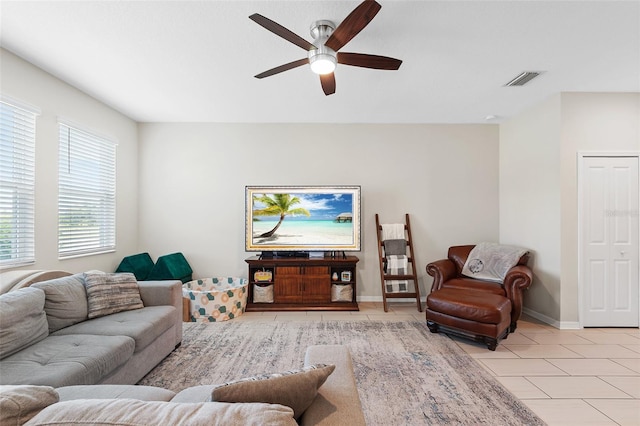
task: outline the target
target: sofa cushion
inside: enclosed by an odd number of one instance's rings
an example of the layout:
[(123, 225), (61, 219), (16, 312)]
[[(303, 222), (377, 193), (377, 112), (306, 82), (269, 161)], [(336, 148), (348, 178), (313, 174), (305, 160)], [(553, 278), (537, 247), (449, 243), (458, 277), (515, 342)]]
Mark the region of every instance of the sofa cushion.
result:
[(318, 389), (335, 369), (335, 365), (315, 364), (296, 370), (279, 373), (260, 375), (222, 384), (214, 387), (211, 396), (212, 401), (227, 402), (261, 402), (284, 405), (290, 407), (294, 410), (294, 417), (298, 418), (311, 405), (317, 394)]
[(211, 394), (213, 389), (218, 385), (212, 384), (204, 385), (191, 386), (184, 389), (178, 392), (171, 400), (173, 402), (207, 402), (212, 400)]
[(27, 384), (44, 385), (56, 387), (81, 384), (93, 384), (98, 382), (127, 361), (133, 354), (135, 346), (134, 340), (125, 336), (107, 336), (79, 335), (57, 336), (51, 335), (44, 340), (25, 348), (20, 352), (3, 359), (0, 363), (0, 381), (4, 384)]
[(10, 356), (44, 339), (49, 335), (46, 315), (44, 311), (45, 293), (39, 289), (27, 287), (1, 295), (0, 296), (0, 359)]
[(160, 387), (136, 385), (124, 385), (110, 384), (108, 385), (77, 385), (60, 387), (56, 389), (59, 395), (60, 401), (66, 401), (78, 399), (134, 399), (146, 401), (171, 401), (177, 393)]
[(304, 360), (304, 365), (310, 365), (319, 363), (334, 364), (336, 368), (319, 390), (317, 396), (311, 406), (307, 409), (299, 420), (300, 425), (334, 425), (339, 424), (353, 426), (366, 426), (364, 415), (358, 392), (351, 355), (346, 345), (312, 345), (307, 348)]
[(451, 288), (469, 290), (477, 290), (483, 293), (489, 293), (506, 296), (506, 292), (503, 286), (499, 283), (488, 281), (477, 280), (472, 278), (458, 277), (460, 278), (454, 278), (444, 282), (441, 288)]
[(130, 426), (165, 425), (179, 426), (186, 425), (192, 426), (229, 425), (252, 425), (256, 426), (271, 425), (296, 426), (297, 424), (293, 418), (293, 412), (290, 408), (279, 405), (254, 403), (255, 404), (234, 404), (209, 402), (201, 403), (179, 403), (135, 400), (131, 399), (89, 399), (60, 402), (49, 406), (28, 422), (26, 425), (41, 425), (82, 424), (117, 426), (117, 425)]
[(46, 407), (59, 401), (59, 396), (55, 389), (48, 386), (16, 385), (7, 385), (5, 386), (0, 386), (0, 425), (20, 425), (29, 420)]
[(128, 336), (135, 340), (135, 352), (140, 352), (175, 324), (175, 308), (171, 306), (149, 306), (141, 309), (121, 312), (88, 320), (60, 330), (52, 334), (59, 336), (63, 335), (84, 334), (112, 336)]
[(42, 289), (45, 293), (45, 300), (44, 309), (46, 313), (50, 333), (73, 324), (86, 320), (88, 316), (87, 296), (84, 284), (84, 278), (83, 274), (76, 274), (70, 276), (54, 279), (33, 284), (31, 287)]
[(85, 284), (87, 293), (88, 305), (88, 317), (93, 318), (129, 310), (144, 308), (140, 295), (139, 289), (134, 275), (130, 273), (120, 273), (116, 274), (100, 273), (85, 273)]

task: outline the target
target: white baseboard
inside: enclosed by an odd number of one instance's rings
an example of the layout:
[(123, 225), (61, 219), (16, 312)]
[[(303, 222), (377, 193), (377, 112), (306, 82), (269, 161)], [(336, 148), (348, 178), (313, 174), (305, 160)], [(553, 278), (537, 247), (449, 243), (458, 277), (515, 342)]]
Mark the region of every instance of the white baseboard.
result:
[(567, 321), (558, 321), (548, 316), (532, 310), (528, 308), (524, 307), (522, 312), (530, 316), (554, 327), (560, 329), (581, 329), (579, 322)]
[(581, 329), (583, 328), (578, 321), (561, 321), (560, 324), (560, 329), (567, 330), (576, 330)]

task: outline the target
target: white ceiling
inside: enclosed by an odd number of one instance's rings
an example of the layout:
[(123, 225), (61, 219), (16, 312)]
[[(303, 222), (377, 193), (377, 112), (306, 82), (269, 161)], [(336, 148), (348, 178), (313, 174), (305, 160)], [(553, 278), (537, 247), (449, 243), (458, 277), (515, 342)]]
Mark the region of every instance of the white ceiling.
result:
[[(370, 24), (340, 51), (378, 54), (404, 60), (398, 71), (383, 71), (338, 65), (336, 72), (336, 94), (326, 97), (322, 91), (318, 77), (305, 66), (260, 80), (252, 76), (272, 67), (306, 57), (306, 51), (274, 35), (247, 18), (251, 13), (260, 13), (312, 42), (308, 26), (317, 19), (329, 19), (339, 24), (360, 1), (0, 1), (1, 46), (140, 122), (257, 122), (406, 123), (484, 123), (489, 115), (499, 116), (494, 122), (514, 115), (556, 93), (564, 91), (597, 92), (640, 92), (640, 1), (429, 1), (377, 0), (383, 7)], [(524, 87), (502, 87), (523, 70), (546, 71)]]

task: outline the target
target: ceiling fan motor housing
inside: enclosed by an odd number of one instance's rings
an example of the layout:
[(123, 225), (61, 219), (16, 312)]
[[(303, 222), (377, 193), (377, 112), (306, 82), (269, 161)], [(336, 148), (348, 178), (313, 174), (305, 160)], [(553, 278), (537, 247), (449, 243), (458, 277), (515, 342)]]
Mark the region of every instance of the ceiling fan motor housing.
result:
[(324, 45), (335, 29), (335, 25), (332, 21), (324, 20), (320, 20), (315, 22), (311, 25), (310, 32), (314, 40), (313, 44), (317, 48), (309, 50), (308, 55), (310, 65), (312, 70), (318, 74), (327, 74), (333, 72), (337, 63), (336, 56), (336, 52), (332, 49)]
[(321, 39), (323, 44), (326, 40), (332, 34), (336, 27), (332, 21), (326, 20), (318, 20), (311, 24), (310, 33), (315, 42), (319, 40), (317, 39)]

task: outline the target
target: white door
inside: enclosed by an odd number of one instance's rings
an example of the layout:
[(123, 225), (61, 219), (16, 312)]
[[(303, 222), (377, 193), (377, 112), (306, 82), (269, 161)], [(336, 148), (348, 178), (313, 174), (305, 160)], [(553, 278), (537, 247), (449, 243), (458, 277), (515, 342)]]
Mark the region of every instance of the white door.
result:
[(583, 157), (581, 173), (582, 196), (581, 207), (582, 256), (581, 263), (582, 267), (581, 276), (583, 312), (582, 325), (586, 327), (593, 326), (634, 327), (639, 325), (640, 286), (639, 281), (639, 212), (638, 157)]

